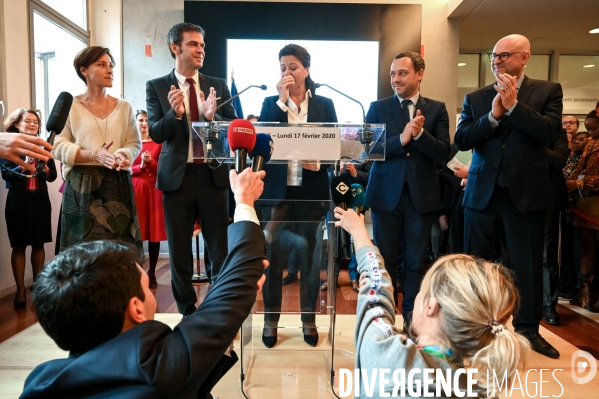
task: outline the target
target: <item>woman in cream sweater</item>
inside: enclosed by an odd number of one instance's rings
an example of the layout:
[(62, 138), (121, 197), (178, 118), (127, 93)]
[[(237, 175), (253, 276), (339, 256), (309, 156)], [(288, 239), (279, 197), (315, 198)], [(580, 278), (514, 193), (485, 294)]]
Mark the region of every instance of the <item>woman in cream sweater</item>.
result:
[(141, 141), (130, 102), (107, 95), (106, 89), (112, 87), (114, 60), (107, 48), (93, 46), (83, 50), (75, 57), (74, 66), (77, 73), (87, 86), (85, 93), (75, 97), (65, 128), (55, 141), (54, 156), (63, 163), (63, 176), (66, 180), (62, 206), (61, 250), (79, 242), (107, 239), (128, 243), (138, 251), (140, 263), (144, 257), (131, 180), (130, 165), (141, 150)]

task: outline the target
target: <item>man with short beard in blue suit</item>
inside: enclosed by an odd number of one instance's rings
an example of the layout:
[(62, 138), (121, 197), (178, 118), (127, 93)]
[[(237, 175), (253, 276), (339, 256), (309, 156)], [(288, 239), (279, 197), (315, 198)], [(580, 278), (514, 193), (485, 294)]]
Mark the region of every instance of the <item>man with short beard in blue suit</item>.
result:
[(432, 225), (437, 211), (441, 210), (441, 194), (435, 161), (446, 163), (450, 150), (449, 117), (444, 103), (421, 96), (419, 90), (425, 67), (424, 59), (416, 52), (399, 53), (392, 62), (390, 71), (391, 85), (396, 95), (372, 103), (366, 117), (368, 123), (386, 123), (386, 161), (375, 161), (371, 169), (369, 182), (366, 193), (366, 205), (372, 209), (374, 240), (384, 258), (386, 267), (396, 287), (398, 257), (401, 249), (403, 256), (403, 269), (402, 273), (404, 330), (408, 332), (411, 321), (411, 314), (425, 269), (424, 261), (426, 247), (430, 239)]

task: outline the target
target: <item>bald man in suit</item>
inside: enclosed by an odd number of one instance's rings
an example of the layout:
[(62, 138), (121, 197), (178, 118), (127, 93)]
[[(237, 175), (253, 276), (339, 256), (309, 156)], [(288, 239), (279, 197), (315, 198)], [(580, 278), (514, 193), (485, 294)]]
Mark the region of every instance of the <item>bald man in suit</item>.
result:
[(533, 350), (552, 358), (559, 358), (559, 352), (539, 334), (539, 323), (542, 317), (544, 224), (549, 182), (549, 168), (545, 149), (556, 141), (561, 130), (562, 88), (558, 83), (530, 79), (524, 75), (524, 68), (530, 56), (530, 43), (525, 36), (511, 35), (498, 40), (490, 57), (496, 82), (466, 95), (455, 139), (456, 146), (462, 151), (474, 150), (464, 196), (465, 218), (465, 252), (492, 260), (499, 226), (503, 226), (509, 257), (508, 266), (514, 271), (521, 298), (520, 311), (514, 315), (513, 324), (516, 331), (522, 333), (530, 342)]

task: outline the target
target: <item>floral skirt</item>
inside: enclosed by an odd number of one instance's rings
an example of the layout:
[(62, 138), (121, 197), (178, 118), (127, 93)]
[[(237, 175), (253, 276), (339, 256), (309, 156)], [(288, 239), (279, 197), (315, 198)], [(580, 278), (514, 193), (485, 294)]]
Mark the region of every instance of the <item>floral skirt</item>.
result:
[(118, 171), (96, 166), (74, 166), (67, 177), (63, 195), (61, 219), (61, 251), (74, 244), (98, 240), (113, 240), (130, 246), (137, 254), (138, 261), (142, 264), (145, 260), (130, 173), (126, 171)]

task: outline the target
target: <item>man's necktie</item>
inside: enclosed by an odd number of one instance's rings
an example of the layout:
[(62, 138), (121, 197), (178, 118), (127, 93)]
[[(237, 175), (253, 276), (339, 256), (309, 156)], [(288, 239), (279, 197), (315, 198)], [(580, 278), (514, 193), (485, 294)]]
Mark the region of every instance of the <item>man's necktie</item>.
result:
[[(191, 78), (187, 78), (186, 81), (189, 86), (189, 104), (190, 108), (191, 122), (199, 122), (200, 120), (197, 99), (197, 95), (195, 89), (195, 81)], [(199, 150), (197, 155), (204, 156), (203, 146), (200, 146)], [(202, 159), (194, 159), (194, 163), (199, 164), (203, 163), (205, 161)]]
[(409, 115), (409, 105), (413, 103), (412, 102), (411, 100), (405, 100), (401, 102), (402, 116), (403, 119), (405, 124), (407, 124), (411, 119)]

